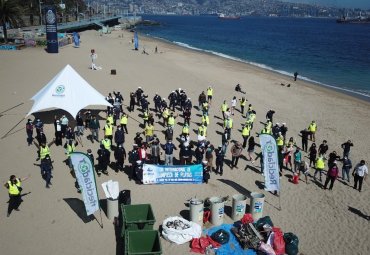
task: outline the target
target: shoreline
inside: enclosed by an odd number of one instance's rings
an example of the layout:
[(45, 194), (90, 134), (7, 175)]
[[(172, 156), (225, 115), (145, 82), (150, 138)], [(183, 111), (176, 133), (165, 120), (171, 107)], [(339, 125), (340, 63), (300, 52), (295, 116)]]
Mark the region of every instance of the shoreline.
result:
[[(178, 48), (185, 51), (187, 50), (196, 53), (204, 54), (210, 56), (217, 57), (224, 60), (244, 64), (250, 68), (252, 68), (257, 71), (264, 72), (278, 76), (283, 79), (287, 79), (294, 83), (293, 74), (289, 75), (289, 73), (285, 71), (281, 70), (276, 70), (267, 66), (263, 64), (255, 63), (251, 62), (224, 54), (215, 52), (208, 50), (193, 47), (185, 43), (175, 42), (162, 38), (139, 33), (140, 36), (154, 42), (158, 41), (158, 42), (166, 44), (173, 47), (180, 47)], [(296, 83), (302, 85), (312, 88), (328, 92), (329, 93), (334, 93), (339, 96), (348, 97), (352, 99), (360, 100), (360, 101), (370, 105), (370, 95), (367, 95), (348, 89), (337, 87), (333, 85), (327, 84), (304, 77), (303, 79), (298, 77)], [(131, 31), (126, 31), (129, 33)]]

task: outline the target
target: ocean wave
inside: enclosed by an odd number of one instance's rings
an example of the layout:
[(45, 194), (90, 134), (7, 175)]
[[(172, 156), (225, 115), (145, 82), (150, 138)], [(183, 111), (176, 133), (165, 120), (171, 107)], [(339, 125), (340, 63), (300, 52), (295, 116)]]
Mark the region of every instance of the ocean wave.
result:
[[(224, 58), (240, 62), (249, 64), (257, 67), (277, 73), (287, 76), (293, 76), (294, 74), (283, 70), (275, 69), (267, 65), (254, 62), (235, 57), (222, 53), (195, 47), (186, 43), (175, 41), (171, 41), (175, 44), (182, 47), (190, 49), (215, 55)], [(370, 91), (362, 90), (356, 90), (348, 88), (331, 85), (314, 80), (304, 76), (300, 75), (299, 79), (315, 84), (346, 93), (355, 96), (359, 96), (367, 100), (370, 100)], [(162, 38), (157, 38), (169, 42), (171, 42)]]

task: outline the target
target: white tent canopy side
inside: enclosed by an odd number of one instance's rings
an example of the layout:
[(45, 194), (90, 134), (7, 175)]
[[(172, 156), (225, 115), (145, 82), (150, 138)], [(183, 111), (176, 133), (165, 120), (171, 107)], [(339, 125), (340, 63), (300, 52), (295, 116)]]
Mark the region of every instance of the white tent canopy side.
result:
[(94, 88), (85, 80), (68, 64), (64, 69), (57, 74), (50, 82), (30, 99), (35, 101), (31, 109), (27, 116), (33, 113), (43, 110), (53, 108), (57, 108), (62, 109), (70, 113), (74, 118), (80, 110), (90, 105), (103, 105), (113, 107), (110, 103), (105, 100), (105, 97)]

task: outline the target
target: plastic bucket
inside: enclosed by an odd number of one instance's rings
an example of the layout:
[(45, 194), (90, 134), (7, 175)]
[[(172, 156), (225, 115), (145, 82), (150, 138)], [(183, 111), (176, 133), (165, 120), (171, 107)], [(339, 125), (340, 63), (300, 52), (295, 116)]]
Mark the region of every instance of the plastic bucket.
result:
[(211, 205), (211, 223), (216, 226), (223, 224), (224, 208), (224, 202), (222, 198), (220, 197), (211, 197), (209, 200), (209, 201)]
[(250, 212), (252, 215), (255, 222), (263, 216), (263, 211), (265, 195), (261, 193), (253, 192), (251, 194)]
[(240, 194), (236, 194), (232, 196), (232, 218), (234, 221), (238, 221), (239, 220), (244, 216), (246, 208), (246, 201), (247, 197), (244, 195)]
[(190, 221), (199, 224), (202, 228), (203, 224), (204, 204), (204, 202), (203, 200), (194, 198), (195, 199), (191, 199), (189, 204), (190, 206)]
[(118, 217), (119, 213), (118, 206), (119, 208), (118, 198), (116, 199), (108, 198), (107, 201), (107, 218), (111, 220), (112, 220), (116, 217)]

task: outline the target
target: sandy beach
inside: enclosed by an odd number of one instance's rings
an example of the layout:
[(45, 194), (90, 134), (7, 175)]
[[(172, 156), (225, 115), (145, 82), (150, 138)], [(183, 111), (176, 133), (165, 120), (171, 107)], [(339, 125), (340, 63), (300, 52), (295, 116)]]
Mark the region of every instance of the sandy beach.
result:
[[(0, 193), (0, 218), (2, 233), (0, 240), (0, 250), (14, 254), (124, 254), (117, 243), (113, 224), (103, 212), (103, 230), (96, 221), (85, 217), (81, 194), (77, 193), (68, 168), (63, 162), (66, 158), (63, 147), (51, 146), (51, 156), (54, 162), (54, 169), (51, 189), (46, 189), (38, 167), (33, 165), (37, 156), (36, 146), (27, 146), (24, 118), (34, 103), (29, 99), (45, 85), (64, 67), (69, 64), (94, 87), (105, 96), (114, 90), (123, 93), (126, 107), (129, 102), (129, 93), (141, 86), (151, 102), (155, 92), (166, 98), (172, 90), (183, 88), (196, 106), (198, 95), (210, 85), (214, 88), (214, 94), (207, 137), (215, 147), (221, 144), (221, 137), (216, 131), (222, 131), (220, 106), (224, 99), (229, 103), (234, 95), (241, 99), (242, 95), (234, 91), (234, 86), (239, 82), (257, 113), (252, 136), (262, 129), (268, 109), (275, 109), (274, 122), (286, 122), (289, 129), (286, 137), (294, 137), (300, 147), (302, 139), (297, 135), (314, 119), (317, 124), (316, 145), (327, 139), (330, 152), (334, 150), (343, 155), (340, 145), (350, 138), (354, 144), (350, 157), (354, 165), (364, 158), (369, 165), (370, 139), (366, 129), (370, 124), (370, 104), (359, 99), (306, 82), (281, 75), (239, 62), (186, 49), (154, 39), (140, 37), (140, 51), (134, 51), (131, 42), (133, 34), (125, 31), (114, 31), (110, 34), (101, 36), (95, 31), (81, 32), (81, 48), (75, 48), (71, 45), (61, 48), (59, 54), (48, 54), (41, 48), (28, 48), (18, 51), (0, 51), (0, 71), (1, 83), (0, 108), (1, 182), (6, 182), (12, 173), (22, 178), (31, 174), (31, 178), (23, 183), (23, 201), (18, 212), (14, 212), (6, 218), (8, 194), (4, 187)], [(369, 180), (365, 181), (361, 193), (337, 179), (332, 191), (324, 190), (309, 179), (308, 185), (301, 181), (298, 186), (287, 181), (292, 172), (286, 170), (281, 180), (281, 204), (282, 210), (278, 210), (280, 199), (260, 187), (264, 180), (258, 163), (255, 167), (243, 158), (239, 162), (239, 169), (225, 167), (223, 176), (212, 174), (208, 185), (138, 185), (129, 180), (125, 173), (116, 173), (109, 168), (109, 176), (102, 175), (97, 181), (100, 199), (105, 199), (100, 183), (111, 179), (119, 182), (121, 189), (131, 189), (132, 204), (151, 203), (156, 219), (156, 230), (168, 216), (181, 215), (187, 217), (188, 209), (184, 203), (192, 197), (204, 198), (212, 196), (223, 196), (241, 193), (248, 195), (256, 190), (266, 195), (264, 215), (269, 215), (276, 226), (281, 227), (284, 232), (293, 232), (300, 238), (300, 254), (369, 254), (370, 244), (367, 240), (370, 209), (369, 197), (370, 191)], [(125, 145), (126, 152), (132, 149), (133, 137), (139, 131), (139, 111), (135, 110), (130, 116)], [(45, 132), (49, 142), (54, 138), (53, 117), (62, 113), (58, 110), (40, 113), (30, 117), (40, 116), (45, 124)], [(178, 246), (161, 239), (163, 254), (188, 254), (190, 249), (188, 244)], [(242, 141), (240, 130), (244, 120), (240, 113), (235, 112), (232, 139)], [(87, 131), (76, 151), (86, 152), (89, 147), (97, 157), (98, 143), (92, 144), (86, 137)], [(90, 49), (95, 49), (98, 55), (97, 64), (104, 69), (95, 72), (90, 69)], [(193, 108), (191, 121), (200, 123), (199, 113)], [(181, 132), (181, 125), (176, 124), (174, 134), (176, 138)], [(100, 125), (104, 124), (105, 113), (100, 111)], [(165, 135), (158, 131), (158, 136), (163, 144)], [(227, 223), (233, 223), (229, 215), (223, 220)], [(165, 130), (160, 124), (155, 123), (155, 129)], [(110, 69), (117, 69), (117, 75), (110, 75)], [(196, 134), (192, 130), (191, 138), (196, 141)], [(196, 124), (191, 123), (191, 130), (198, 128)], [(225, 158), (232, 160), (229, 150)], [(143, 46), (149, 55), (141, 53)], [(94, 215), (100, 223), (99, 212)], [(159, 53), (153, 53), (157, 45)], [(291, 84), (290, 88), (279, 84)], [(104, 110), (104, 106), (93, 108)], [(182, 123), (182, 117), (175, 120)], [(104, 137), (101, 129), (99, 137)], [(178, 150), (174, 155), (178, 159)]]

